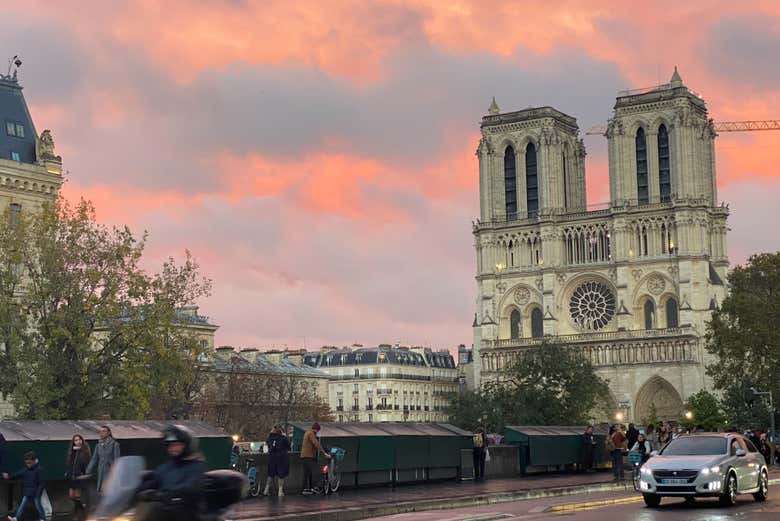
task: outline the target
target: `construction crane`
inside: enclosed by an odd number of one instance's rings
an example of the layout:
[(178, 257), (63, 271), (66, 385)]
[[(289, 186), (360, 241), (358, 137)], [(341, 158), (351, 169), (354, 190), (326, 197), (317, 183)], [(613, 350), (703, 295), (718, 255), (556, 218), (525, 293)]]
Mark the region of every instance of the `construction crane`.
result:
[[(714, 128), (716, 132), (734, 132), (757, 131), (780, 130), (780, 120), (764, 120), (762, 121), (737, 121), (713, 122)], [(605, 135), (607, 130), (607, 125), (597, 125), (588, 130), (584, 135)]]

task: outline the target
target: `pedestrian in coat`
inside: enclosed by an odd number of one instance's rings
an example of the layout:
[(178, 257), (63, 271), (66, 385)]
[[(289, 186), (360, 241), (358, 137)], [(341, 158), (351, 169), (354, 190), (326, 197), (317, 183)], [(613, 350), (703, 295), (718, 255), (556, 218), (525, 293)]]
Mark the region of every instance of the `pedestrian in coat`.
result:
[(627, 445), (626, 436), (621, 424), (611, 436), (612, 448), (611, 454), (612, 458), (613, 474), (615, 481), (620, 481), (624, 479), (623, 460), (624, 454), (627, 450)]
[(263, 494), (269, 496), (271, 483), (273, 479), (277, 479), (278, 493), (278, 497), (283, 497), (284, 493), (283, 488), (285, 479), (289, 473), (289, 459), (290, 443), (288, 437), (285, 435), (281, 425), (275, 425), (271, 431), (266, 441), (269, 456), (267, 481)]
[(582, 463), (583, 469), (589, 472), (593, 472), (596, 441), (593, 432), (593, 426), (588, 424), (582, 437)]
[(767, 465), (772, 465), (772, 457), (773, 451), (771, 443), (769, 441), (766, 433), (762, 433), (760, 437), (760, 443), (758, 447), (759, 452), (763, 455)]
[(79, 520), (86, 519), (86, 513), (87, 509), (84, 497), (84, 486), (85, 482), (82, 478), (87, 472), (87, 468), (91, 459), (91, 451), (89, 446), (81, 435), (77, 434), (72, 437), (71, 445), (66, 456), (66, 468), (65, 477), (69, 484), (69, 497), (73, 503), (74, 507), (74, 519)]
[(302, 495), (311, 495), (315, 493), (316, 484), (313, 478), (317, 468), (317, 458), (318, 454), (322, 454), (326, 459), (332, 458), (324, 449), (320, 443), (318, 438), (318, 434), (321, 429), (320, 423), (316, 422), (304, 434), (300, 455), (304, 468), (302, 489)]
[(14, 517), (10, 517), (11, 521), (16, 521), (21, 518), (28, 503), (32, 501), (37, 511), (38, 517), (40, 521), (46, 521), (46, 514), (41, 500), (45, 485), (42, 469), (34, 452), (27, 452), (24, 456), (24, 460), (25, 466), (14, 474), (2, 473), (3, 478), (7, 480), (12, 479), (20, 479), (22, 482), (22, 499)]
[(473, 435), (473, 454), (474, 476), (474, 481), (484, 481), (485, 477), (485, 470), (487, 451), (487, 440), (484, 429), (483, 427), (478, 427)]
[(111, 468), (115, 462), (120, 456), (120, 447), (118, 442), (114, 439), (110, 428), (104, 425), (100, 427), (99, 434), (100, 438), (92, 455), (86, 474), (91, 476), (97, 471), (97, 491), (100, 492)]
[(633, 423), (629, 423), (628, 429), (626, 433), (626, 439), (628, 447), (633, 446), (636, 441), (638, 437), (639, 432)]

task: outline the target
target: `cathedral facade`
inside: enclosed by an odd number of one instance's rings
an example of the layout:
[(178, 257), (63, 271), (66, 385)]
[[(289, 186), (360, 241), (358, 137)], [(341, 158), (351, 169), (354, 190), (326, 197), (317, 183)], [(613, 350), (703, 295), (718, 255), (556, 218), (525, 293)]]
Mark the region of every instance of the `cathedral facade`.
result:
[(660, 419), (679, 420), (686, 398), (710, 384), (704, 370), (709, 361), (704, 346), (705, 324), (726, 293), (725, 280), (728, 264), (726, 238), (728, 209), (717, 201), (714, 144), (715, 132), (703, 99), (685, 86), (676, 70), (669, 83), (649, 89), (619, 92), (605, 135), (608, 141), (610, 202), (597, 209), (586, 208), (585, 154), (576, 119), (548, 106), (502, 113), (494, 101), (482, 122), (479, 148), (480, 218), (474, 224), (478, 292), (473, 326), (475, 383), (501, 378), (502, 371), (517, 354), (548, 339), (583, 351), (609, 385), (611, 393), (607, 407), (626, 419), (640, 422), (655, 413)]

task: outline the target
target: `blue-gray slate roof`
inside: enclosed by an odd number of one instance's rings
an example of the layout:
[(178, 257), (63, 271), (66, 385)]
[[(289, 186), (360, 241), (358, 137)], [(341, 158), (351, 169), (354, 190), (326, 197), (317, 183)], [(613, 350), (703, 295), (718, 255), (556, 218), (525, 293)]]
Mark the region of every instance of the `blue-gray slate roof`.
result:
[(452, 354), (426, 351), (424, 357), (421, 353), (397, 348), (373, 347), (371, 348), (363, 348), (347, 351), (341, 351), (337, 350), (305, 353), (304, 364), (315, 367), (345, 366), (382, 363), (417, 366), (427, 366), (443, 368), (456, 368)]
[(7, 159), (15, 159), (15, 155), (18, 155), (18, 160), (23, 163), (36, 164), (36, 131), (20, 86), (15, 80), (4, 77), (0, 81), (0, 132), (0, 158)]

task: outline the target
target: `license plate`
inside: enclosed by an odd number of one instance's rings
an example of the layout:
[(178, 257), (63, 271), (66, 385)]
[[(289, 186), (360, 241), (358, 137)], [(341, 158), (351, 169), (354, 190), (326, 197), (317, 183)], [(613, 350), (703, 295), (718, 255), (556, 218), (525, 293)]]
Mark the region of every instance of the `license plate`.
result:
[(663, 479), (662, 482), (663, 484), (678, 485), (687, 484), (689, 480), (685, 479)]

